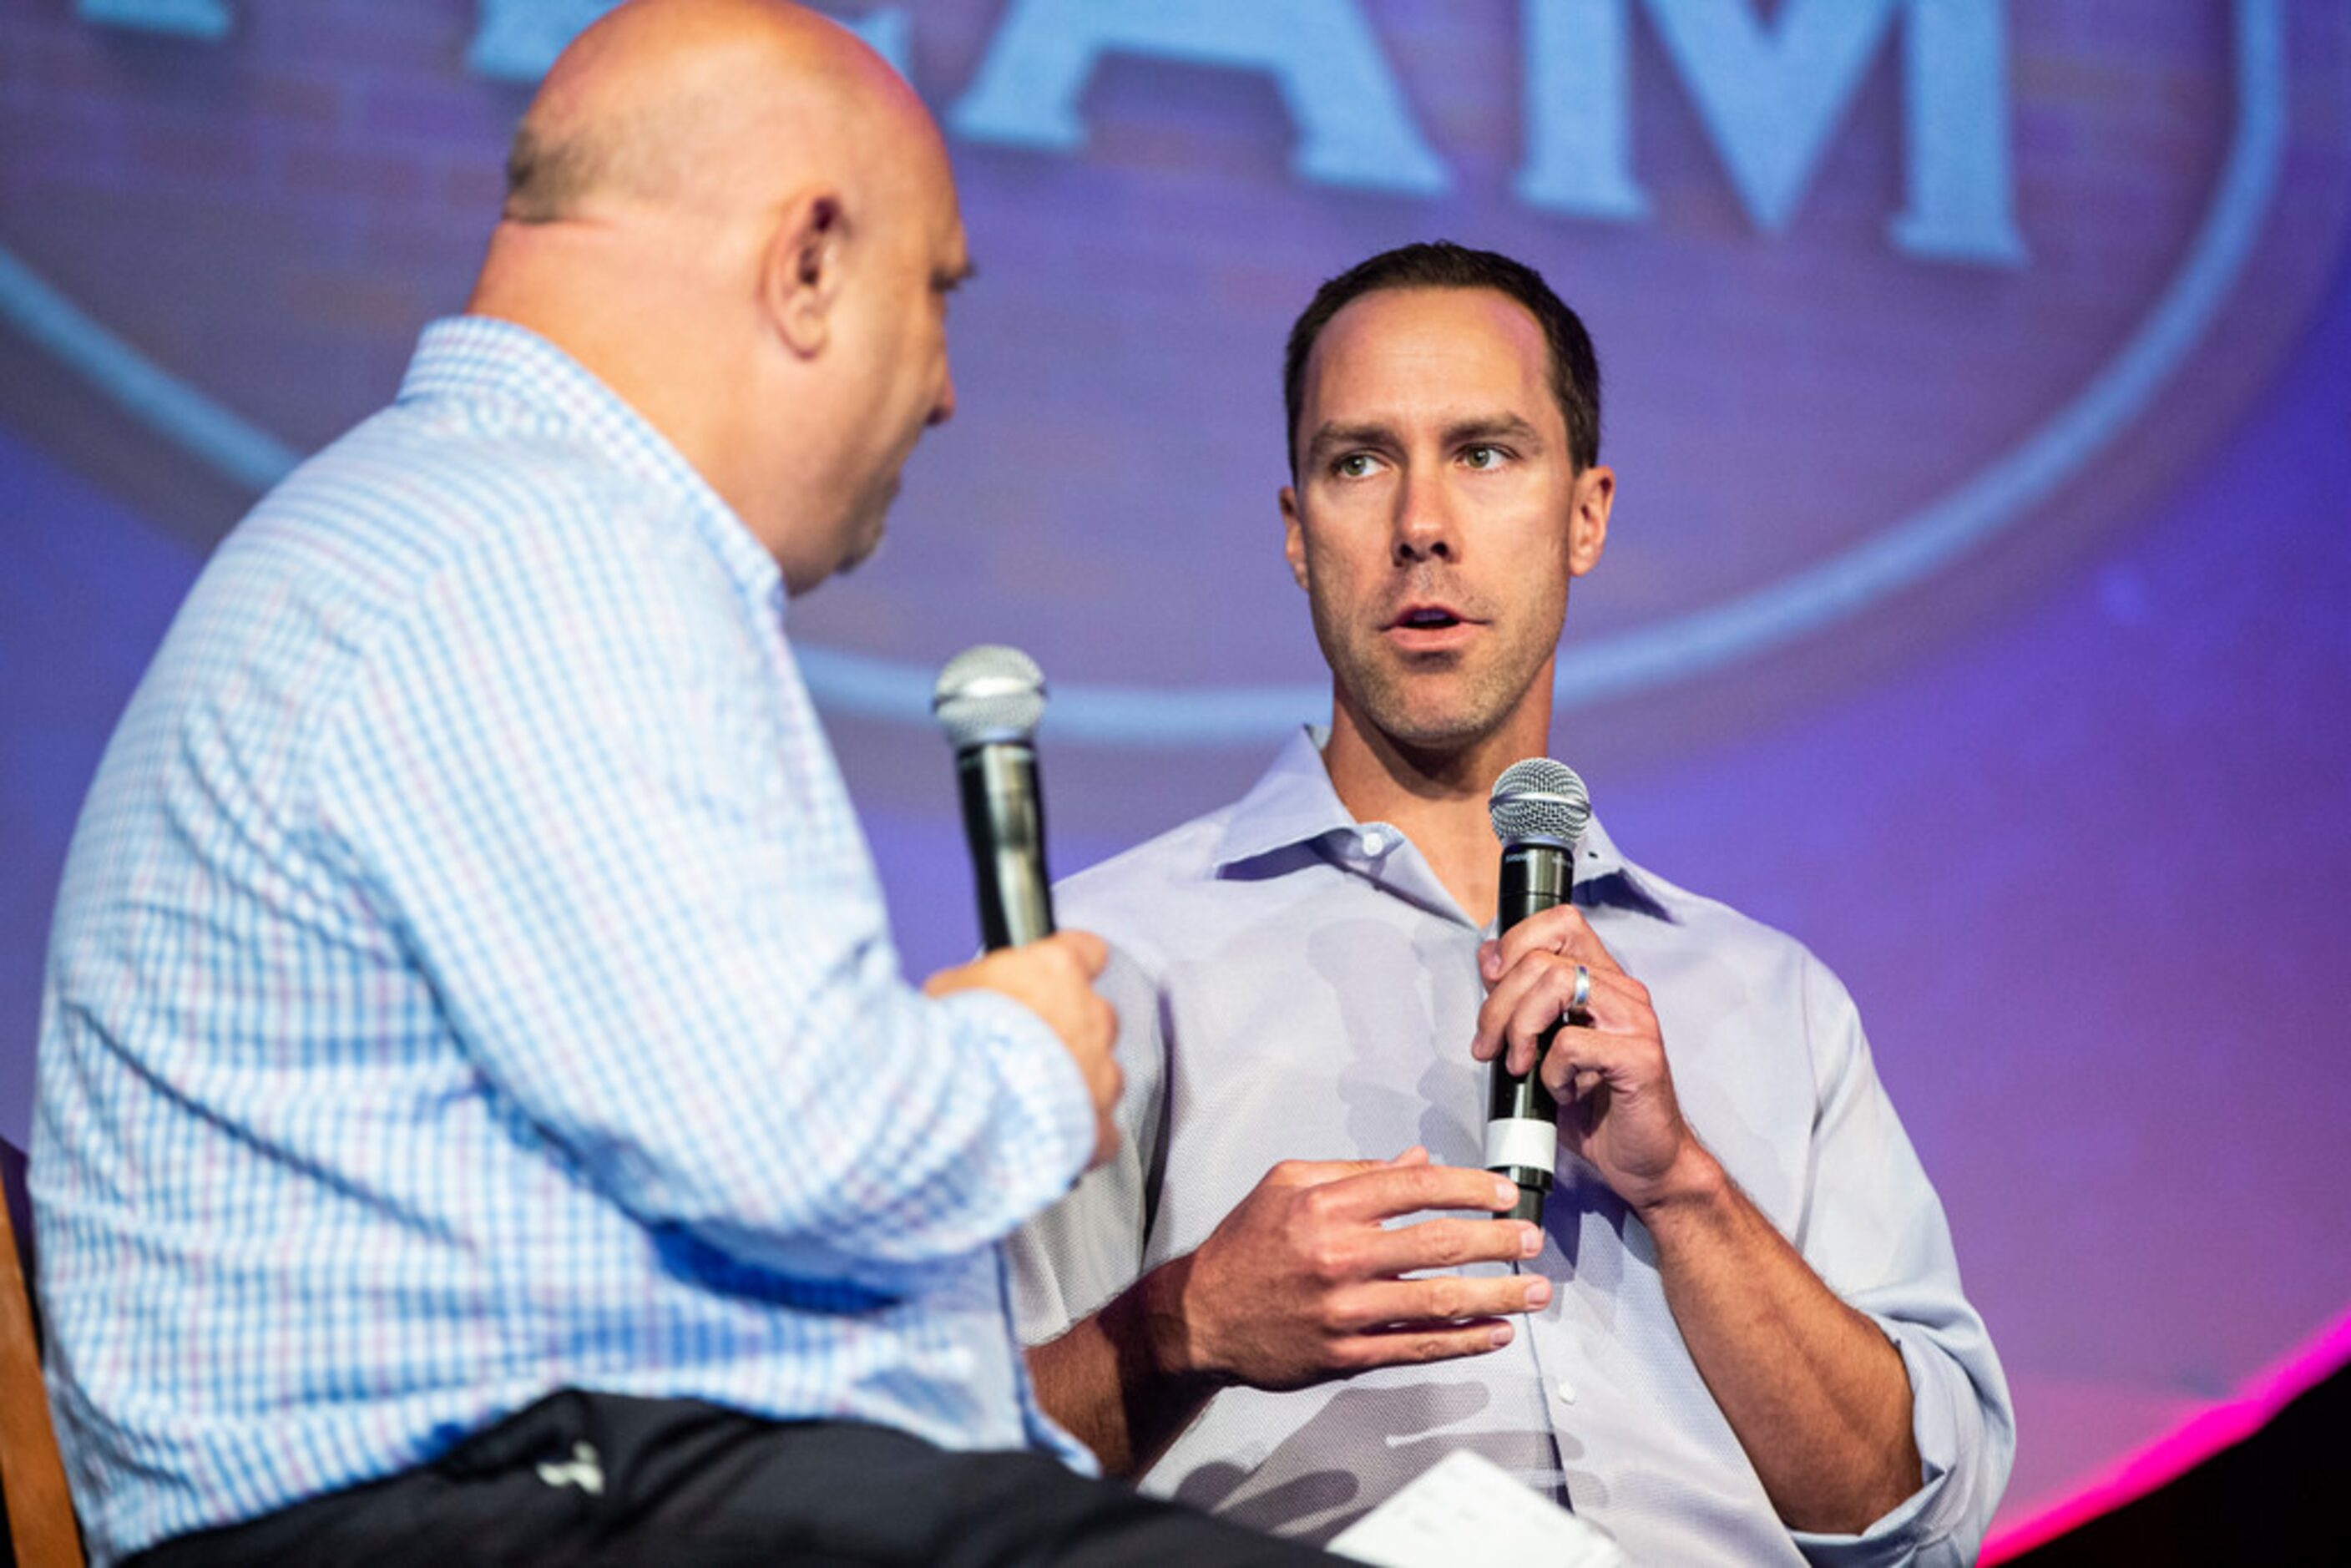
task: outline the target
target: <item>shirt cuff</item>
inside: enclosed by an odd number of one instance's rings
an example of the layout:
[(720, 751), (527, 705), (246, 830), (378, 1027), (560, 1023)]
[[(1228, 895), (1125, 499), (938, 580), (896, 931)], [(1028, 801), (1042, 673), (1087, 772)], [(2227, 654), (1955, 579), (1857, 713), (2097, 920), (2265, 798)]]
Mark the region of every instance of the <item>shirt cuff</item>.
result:
[(1980, 1542), (1967, 1530), (1968, 1490), (1956, 1475), (1972, 1458), (1971, 1444), (1963, 1431), (1952, 1380), (1967, 1385), (1966, 1375), (1912, 1326), (1873, 1318), (1902, 1355), (1913, 1397), (1913, 1437), (1921, 1459), (1922, 1485), (1858, 1535), (1792, 1531), (1792, 1539), (1807, 1562), (1820, 1568), (1869, 1568), (1895, 1564), (1972, 1564)]
[(1089, 1167), (1095, 1144), (1096, 1122), (1092, 1096), (1073, 1058), (1051, 1028), (1026, 1006), (997, 992), (975, 987), (935, 999), (955, 1024), (955, 1032), (982, 1051), (1011, 1104), (1025, 1148), (1022, 1175), (1033, 1175), (1037, 1182), (1032, 1202), (1024, 1203), (1012, 1223), (1019, 1224), (1064, 1196)]

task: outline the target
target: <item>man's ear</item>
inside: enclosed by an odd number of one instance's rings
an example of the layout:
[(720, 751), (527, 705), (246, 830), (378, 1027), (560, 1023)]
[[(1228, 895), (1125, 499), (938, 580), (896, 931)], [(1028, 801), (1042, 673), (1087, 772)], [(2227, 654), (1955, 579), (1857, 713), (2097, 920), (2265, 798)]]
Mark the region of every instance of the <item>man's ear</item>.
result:
[(1294, 486), (1285, 486), (1279, 492), (1279, 503), (1285, 528), (1284, 553), (1296, 581), (1302, 590), (1309, 587), (1309, 574), (1306, 552)]
[(762, 303), (777, 334), (801, 358), (812, 358), (824, 349), (841, 286), (847, 225), (839, 192), (818, 186), (795, 194), (780, 211), (762, 261), (760, 282)]
[(1596, 465), (1577, 476), (1574, 481), (1568, 560), (1571, 576), (1581, 577), (1597, 565), (1604, 547), (1614, 488), (1613, 469)]

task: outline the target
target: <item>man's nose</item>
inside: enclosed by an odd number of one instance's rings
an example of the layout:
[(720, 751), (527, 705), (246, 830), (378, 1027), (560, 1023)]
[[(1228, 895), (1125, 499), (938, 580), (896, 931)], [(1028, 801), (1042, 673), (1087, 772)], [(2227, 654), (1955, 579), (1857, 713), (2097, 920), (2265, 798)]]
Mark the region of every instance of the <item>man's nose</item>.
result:
[(1396, 492), (1396, 508), (1393, 523), (1395, 562), (1401, 565), (1434, 559), (1457, 559), (1459, 545), (1451, 496), (1440, 477), (1409, 476)]

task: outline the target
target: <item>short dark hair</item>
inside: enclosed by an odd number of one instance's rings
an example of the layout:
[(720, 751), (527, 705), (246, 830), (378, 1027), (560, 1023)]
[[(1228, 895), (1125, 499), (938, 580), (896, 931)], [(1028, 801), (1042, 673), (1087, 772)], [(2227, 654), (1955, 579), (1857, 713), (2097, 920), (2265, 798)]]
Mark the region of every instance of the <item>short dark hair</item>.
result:
[(1320, 335), (1340, 310), (1365, 294), (1386, 289), (1494, 289), (1525, 307), (1540, 325), (1549, 346), (1552, 390), (1564, 417), (1573, 463), (1578, 472), (1597, 464), (1600, 443), (1600, 371), (1592, 341), (1582, 321), (1533, 267), (1497, 253), (1439, 241), (1413, 244), (1385, 251), (1322, 283), (1289, 336), (1284, 365), (1284, 392), (1292, 479), (1296, 480), (1298, 439), (1307, 361)]
[(579, 204), (610, 173), (610, 159), (591, 134), (576, 129), (568, 135), (549, 137), (526, 120), (514, 134), (506, 162), (507, 193), (501, 216), (507, 221), (529, 225), (558, 222), (571, 217)]

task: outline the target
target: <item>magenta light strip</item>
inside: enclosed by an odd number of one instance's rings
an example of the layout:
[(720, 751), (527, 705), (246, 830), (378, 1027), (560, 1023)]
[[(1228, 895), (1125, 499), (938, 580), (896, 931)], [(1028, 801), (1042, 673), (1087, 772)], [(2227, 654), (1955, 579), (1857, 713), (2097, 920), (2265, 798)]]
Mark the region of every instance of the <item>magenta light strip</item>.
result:
[(2155, 1490), (2220, 1451), (2253, 1435), (2286, 1404), (2351, 1361), (2351, 1311), (2279, 1362), (2251, 1378), (2235, 1396), (2197, 1412), (2170, 1432), (2119, 1461), (2074, 1495), (1992, 1535), (1980, 1561), (1986, 1565), (2001, 1563)]

